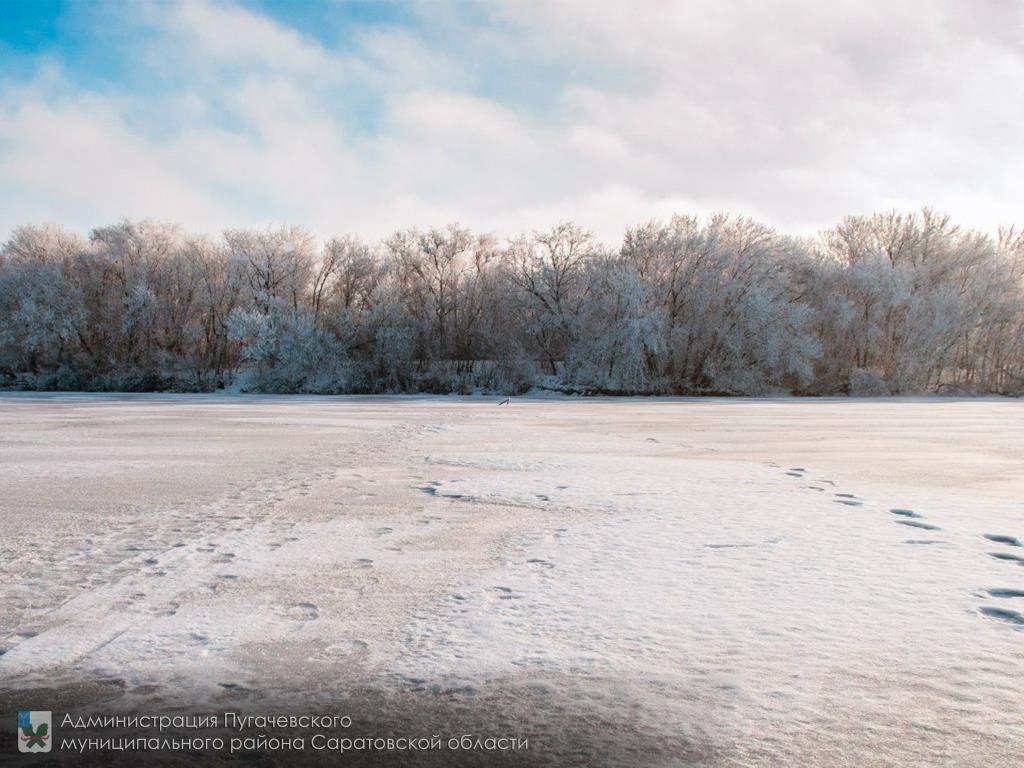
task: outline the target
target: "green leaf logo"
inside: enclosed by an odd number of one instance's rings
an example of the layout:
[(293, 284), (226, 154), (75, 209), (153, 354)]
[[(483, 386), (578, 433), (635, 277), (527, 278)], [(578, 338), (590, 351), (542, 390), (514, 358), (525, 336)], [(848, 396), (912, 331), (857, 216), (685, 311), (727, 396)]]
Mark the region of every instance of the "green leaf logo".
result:
[(45, 747), (45, 742), (48, 737), (48, 725), (44, 723), (38, 726), (34, 729), (30, 726), (22, 728), (27, 748), (40, 747)]

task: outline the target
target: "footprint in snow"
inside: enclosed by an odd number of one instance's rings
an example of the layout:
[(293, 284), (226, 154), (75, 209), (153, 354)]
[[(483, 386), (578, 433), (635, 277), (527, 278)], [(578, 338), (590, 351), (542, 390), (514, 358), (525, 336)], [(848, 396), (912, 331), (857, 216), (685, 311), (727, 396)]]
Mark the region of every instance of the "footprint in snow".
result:
[(925, 530), (933, 531), (942, 530), (939, 526), (917, 520), (905, 519), (907, 520), (900, 520), (894, 521), (898, 524)]
[(23, 631), (8, 637), (6, 642), (0, 645), (0, 656), (6, 653), (20, 643), (31, 639), (37, 635), (37, 633), (30, 631)]
[(984, 533), (984, 538), (990, 541), (1003, 544), (1014, 547), (1020, 547), (1024, 546), (1018, 538), (1006, 535)]
[(837, 503), (849, 506), (863, 506), (863, 501), (850, 494), (836, 494), (837, 498), (833, 499), (834, 503)]
[(322, 660), (327, 661), (337, 659), (345, 659), (361, 655), (367, 652), (369, 646), (367, 642), (360, 639), (351, 639), (334, 643), (325, 647), (320, 655), (314, 658), (317, 660)]
[(892, 514), (903, 517), (910, 518), (921, 518), (921, 515), (911, 510), (902, 508), (894, 508), (889, 510)]
[(316, 605), (308, 602), (302, 602), (294, 605), (287, 609), (286, 615), (291, 619), (298, 621), (309, 621), (316, 620), (319, 616), (319, 611)]
[(979, 612), (988, 617), (1002, 620), (1020, 627), (1024, 627), (1024, 614), (1018, 611), (997, 607), (983, 606), (979, 608)]
[(168, 617), (176, 615), (180, 605), (179, 603), (172, 601), (162, 605), (149, 606), (144, 608), (145, 612), (158, 617)]
[(990, 552), (989, 555), (996, 559), (1015, 563), (1020, 565), (1024, 565), (1024, 557), (1015, 554), (1004, 552)]
[(541, 558), (531, 558), (526, 560), (526, 563), (536, 568), (551, 569), (555, 567), (554, 563)]
[(986, 591), (991, 597), (1000, 598), (1024, 598), (1024, 590), (1011, 588), (991, 588)]

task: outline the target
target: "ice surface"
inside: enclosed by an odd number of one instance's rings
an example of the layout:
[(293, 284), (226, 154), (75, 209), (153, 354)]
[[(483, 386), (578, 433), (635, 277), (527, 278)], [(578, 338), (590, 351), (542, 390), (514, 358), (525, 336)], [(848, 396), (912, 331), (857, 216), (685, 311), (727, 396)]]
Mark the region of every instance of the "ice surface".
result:
[(0, 397), (0, 509), (9, 535), (0, 554), (0, 692), (116, 677), (124, 706), (135, 706), (157, 691), (165, 703), (278, 695), (321, 704), (347, 686), (362, 685), (466, 708), (481, 700), (517, 713), (519, 729), (558, 752), (551, 714), (598, 730), (624, 724), (640, 735), (630, 764), (678, 764), (681, 750), (695, 745), (704, 765), (1018, 765), (1024, 744), (1024, 462), (1021, 405), (1012, 401), (858, 401), (516, 400), (500, 409), (491, 401), (417, 398), (15, 397)]
[(712, 717), (716, 736), (730, 744), (739, 764), (773, 753), (823, 766), (850, 754), (888, 764), (923, 762), (941, 754), (953, 764), (969, 764), (1001, 741), (1022, 744), (1022, 692), (1014, 677), (1022, 671), (1021, 613), (991, 600), (1008, 592), (979, 594), (988, 583), (1022, 583), (1024, 574), (992, 567), (978, 524), (998, 514), (976, 504), (977, 525), (944, 519), (944, 508), (927, 508), (937, 547), (910, 547), (898, 523), (885, 506), (900, 499), (867, 499), (858, 507), (832, 506), (828, 497), (772, 468), (735, 462), (621, 457), (581, 457), (564, 470), (478, 477), (440, 484), (433, 493), (465, 503), (544, 505), (574, 515), (516, 539), (499, 566), (461, 585), (414, 621), (408, 635), (413, 652), (394, 667), (395, 674), (446, 681), (447, 686), (481, 687), (515, 669), (530, 673), (569, 671), (577, 675), (628, 679), (636, 705), (629, 715), (653, 725)]

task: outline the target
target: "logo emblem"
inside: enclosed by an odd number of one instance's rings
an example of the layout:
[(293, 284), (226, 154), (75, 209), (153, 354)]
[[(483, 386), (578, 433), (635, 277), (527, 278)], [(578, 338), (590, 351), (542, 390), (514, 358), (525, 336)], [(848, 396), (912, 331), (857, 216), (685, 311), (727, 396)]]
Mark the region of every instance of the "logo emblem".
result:
[(17, 727), (19, 751), (24, 753), (43, 752), (51, 752), (51, 745), (52, 715), (50, 711), (34, 711), (20, 710), (17, 716)]

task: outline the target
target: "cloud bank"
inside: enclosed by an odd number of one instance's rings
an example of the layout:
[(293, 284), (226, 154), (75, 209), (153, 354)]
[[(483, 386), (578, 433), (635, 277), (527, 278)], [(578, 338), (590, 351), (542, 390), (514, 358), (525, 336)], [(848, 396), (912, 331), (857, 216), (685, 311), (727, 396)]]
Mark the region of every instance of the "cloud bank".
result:
[(1017, 137), (1024, 115), (1024, 10), (1013, 2), (836, 2), (709, 0), (628, 3), (561, 0), (404, 3), (342, 1), (322, 6), (314, 21), (291, 18), (270, 6), (189, 0), (67, 11), (55, 44), (34, 50), (0, 47), (0, 87), (0, 237), (19, 224), (52, 220), (81, 230), (100, 221), (157, 216), (206, 231), (284, 221), (305, 224), (321, 236), (352, 231), (379, 237), (398, 227), (454, 222), (507, 235), (570, 218), (615, 243), (625, 226), (675, 211), (699, 213), (726, 208), (795, 232), (811, 232), (851, 213), (929, 205), (948, 210), (964, 223), (986, 229), (1023, 220), (1019, 179), (1024, 173), (1024, 146)]

